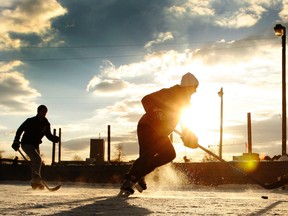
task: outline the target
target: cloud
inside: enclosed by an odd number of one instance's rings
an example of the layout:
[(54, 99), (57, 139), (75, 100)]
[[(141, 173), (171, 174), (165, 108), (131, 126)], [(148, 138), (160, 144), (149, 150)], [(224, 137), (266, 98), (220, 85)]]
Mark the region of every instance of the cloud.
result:
[(219, 1), (212, 5), (216, 9), (215, 16), (217, 17), (215, 20), (215, 24), (223, 27), (232, 28), (245, 28), (250, 27), (254, 25), (261, 19), (263, 14), (267, 11), (265, 7), (266, 6), (266, 2), (260, 1), (230, 1), (225, 5), (223, 10), (223, 5), (221, 6), (222, 1)]
[(213, 25), (219, 26), (227, 28), (247, 28), (252, 26), (256, 24), (261, 19), (263, 15), (272, 4), (266, 1), (248, 1), (250, 0), (242, 1), (224, 1), (196, 0), (189, 0), (187, 1), (175, 1), (173, 6), (168, 7), (167, 11), (168, 15), (180, 20), (186, 21), (191, 19), (191, 23), (195, 24), (196, 19), (202, 23), (210, 23)]
[[(135, 84), (141, 82), (145, 83), (147, 74), (144, 75), (147, 71), (144, 70), (145, 65), (141, 63), (134, 63), (126, 65), (123, 65), (118, 68), (115, 67), (111, 61), (105, 60), (100, 68), (100, 73), (92, 78), (87, 85), (86, 91), (91, 92), (95, 94), (100, 93), (110, 94), (112, 96), (127, 94), (127, 90), (131, 91), (131, 89), (135, 87)], [(136, 86), (134, 93), (138, 91)]]
[[(263, 152), (271, 157), (280, 154), (282, 148), (278, 146), (281, 142), (281, 115), (276, 115), (269, 117), (269, 113), (267, 113), (266, 118), (267, 119), (259, 120), (254, 119), (252, 112), (251, 126), (252, 138), (252, 146), (253, 152), (261, 153)], [(225, 144), (223, 145), (228, 146), (235, 142), (241, 142), (243, 150), (244, 144), (248, 142), (247, 123), (237, 125), (224, 127), (224, 133), (232, 138), (224, 140)], [(235, 151), (235, 146), (233, 146), (233, 150), (231, 151)], [(228, 149), (225, 147), (227, 152)]]
[(104, 1), (65, 1), (65, 7), (69, 8), (69, 13), (61, 17), (55, 22), (55, 26), (59, 26), (59, 32), (65, 39), (69, 40), (68, 44), (80, 43), (79, 37), (86, 44), (93, 44), (97, 43), (106, 44), (136, 44), (143, 43), (150, 40), (155, 29), (160, 32), (166, 32), (165, 25), (166, 20), (163, 17), (163, 8), (170, 2), (161, 2), (161, 3), (149, 0), (147, 1), (137, 1), (137, 4), (132, 0), (128, 0), (124, 2), (111, 0)]
[[(270, 73), (274, 71), (274, 64), (280, 60), (279, 55), (275, 55), (278, 49), (276, 45), (268, 41), (256, 39), (244, 38), (243, 40), (233, 41), (228, 41), (222, 40), (218, 42), (214, 43), (210, 43), (205, 45), (198, 49), (194, 52), (192, 57), (194, 60), (199, 59), (203, 65), (209, 65), (209, 67), (216, 67), (220, 65), (231, 66), (235, 66), (236, 63), (239, 66), (229, 69), (230, 72), (235, 71), (240, 71), (249, 68), (250, 71), (254, 65), (253, 71), (254, 70), (260, 71), (261, 68), (266, 67), (271, 67)], [(239, 80), (246, 77), (239, 77), (238, 75), (238, 80)], [(263, 59), (267, 59), (267, 61), (263, 61)], [(268, 70), (264, 70), (267, 72)]]
[[(87, 90), (92, 91), (94, 87), (111, 79), (109, 92), (105, 91), (108, 95), (113, 97), (115, 102), (120, 101), (125, 97), (140, 100), (144, 95), (157, 90), (163, 87), (169, 87), (178, 83), (181, 77), (185, 72), (189, 71), (195, 74), (199, 78), (200, 82), (199, 92), (203, 94), (208, 94), (208, 91), (214, 91), (213, 88), (219, 88), (223, 85), (229, 92), (225, 92), (225, 100), (230, 101), (227, 105), (229, 110), (239, 111), (234, 105), (241, 107), (241, 103), (249, 98), (259, 105), (247, 104), (246, 110), (255, 111), (274, 109), (271, 104), (279, 103), (280, 99), (278, 92), (279, 84), (281, 80), (278, 69), (275, 69), (275, 64), (280, 66), (281, 53), (277, 51), (278, 47), (276, 45), (247, 38), (239, 41), (228, 41), (222, 40), (218, 42), (208, 44), (195, 51), (187, 49), (181, 52), (173, 50), (150, 53), (144, 56), (143, 61), (141, 61), (116, 67), (110, 62), (101, 68), (101, 74), (97, 75), (89, 82)], [(272, 103), (263, 103), (263, 88), (271, 90), (265, 93)], [(114, 79), (121, 83), (126, 83), (120, 87), (116, 88), (116, 83), (112, 82)], [(235, 102), (235, 94), (240, 100)], [(100, 98), (99, 94), (94, 94), (96, 98)], [(273, 114), (280, 112), (277, 110), (273, 110)], [(100, 92), (96, 87), (95, 93)], [(113, 84), (115, 85), (112, 89)]]
[(174, 38), (172, 33), (170, 32), (161, 32), (160, 34), (159, 32), (155, 40), (150, 41), (147, 43), (146, 44), (144, 47), (147, 49), (151, 48), (154, 45), (160, 44), (165, 42), (166, 41), (173, 40)]
[(211, 9), (210, 2), (210, 0), (189, 0), (187, 1), (181, 1), (179, 4), (177, 0), (176, 2), (175, 0), (174, 5), (168, 8), (167, 11), (177, 17), (181, 17), (202, 16), (210, 16), (214, 15), (214, 11), (212, 7)]
[(95, 94), (100, 93), (106, 93), (120, 91), (126, 87), (127, 85), (128, 84), (123, 81), (118, 79), (106, 79), (102, 80), (95, 76), (89, 83), (87, 87), (87, 91), (90, 92), (94, 92)]
[[(266, 142), (267, 143), (278, 141), (281, 136), (281, 116), (279, 115), (274, 115), (262, 120), (258, 120), (254, 119), (253, 112), (251, 120), (253, 139), (257, 140), (257, 142), (262, 144)], [(225, 132), (229, 134), (233, 134), (236, 136), (240, 136), (247, 137), (247, 123), (246, 123), (242, 125), (238, 125), (230, 126), (225, 127)], [(262, 135), (265, 134), (265, 136)]]
[(288, 22), (288, 12), (287, 14), (288, 10), (288, 0), (284, 0), (283, 3), (283, 7), (279, 14), (279, 15), (281, 18), (283, 22)]
[(69, 140), (62, 142), (62, 144), (63, 148), (64, 148), (69, 151), (69, 150), (78, 151), (84, 150), (88, 148), (90, 145), (90, 138), (86, 137), (87, 138), (78, 138), (70, 140)]
[(94, 94), (101, 93), (120, 92), (128, 86), (128, 83), (120, 79), (119, 80), (119, 76), (116, 72), (115, 66), (109, 61), (103, 61), (104, 65), (100, 67), (101, 72), (100, 75), (95, 75), (89, 82), (86, 88), (86, 91), (90, 92), (94, 92)]
[(115, 96), (115, 94), (120, 93), (126, 95), (137, 94), (141, 93), (149, 86), (152, 92), (157, 86), (162, 86), (175, 85), (175, 79), (178, 84), (181, 76), (186, 72), (191, 60), (189, 53), (178, 52), (173, 50), (156, 52), (145, 55), (143, 61), (122, 65), (117, 68), (109, 61), (104, 61), (107, 63), (100, 68), (101, 73), (93, 77), (87, 85), (86, 90), (89, 92), (109, 92)]
[[(113, 102), (115, 103), (111, 105), (101, 109), (97, 109), (94, 114), (93, 117), (86, 120), (86, 124), (90, 125), (96, 122), (97, 122), (97, 125), (106, 125), (110, 124), (113, 125), (113, 130), (114, 132), (123, 130), (123, 128), (124, 128), (128, 129), (126, 131), (134, 130), (140, 117), (144, 112), (143, 108), (142, 107), (140, 99), (135, 99), (127, 97), (128, 98), (120, 100)], [(107, 116), (111, 117), (110, 118), (109, 122), (107, 122)]]
[(36, 106), (35, 101), (40, 95), (37, 91), (31, 87), (29, 81), (24, 77), (22, 73), (15, 71), (14, 68), (19, 66), (21, 62), (12, 62), (7, 64), (0, 64), (0, 95), (1, 93), (0, 111), (2, 115), (12, 114), (30, 111), (35, 109)]
[(11, 61), (13, 62), (5, 63), (1, 63), (0, 66), (0, 73), (10, 71), (14, 68), (19, 66), (23, 63), (19, 61)]
[(56, 0), (48, 0), (50, 1), (42, 0), (22, 0), (18, 1), (10, 1), (10, 5), (7, 4), (8, 7), (2, 10), (0, 13), (1, 30), (0, 31), (1, 35), (0, 42), (0, 48), (13, 47), (18, 47), (23, 45), (20, 38), (12, 38), (10, 33), (29, 34), (33, 33), (42, 36), (44, 41), (49, 38), (49, 30), (51, 30), (51, 25), (52, 19), (65, 14), (68, 11), (62, 7)]

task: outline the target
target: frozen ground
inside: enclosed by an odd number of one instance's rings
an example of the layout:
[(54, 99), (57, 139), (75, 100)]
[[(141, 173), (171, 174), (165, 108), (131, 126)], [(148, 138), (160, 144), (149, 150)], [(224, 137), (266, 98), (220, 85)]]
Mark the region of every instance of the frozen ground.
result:
[[(104, 185), (96, 184), (64, 183), (61, 189), (55, 192), (41, 191), (33, 191), (30, 187), (28, 182), (0, 182), (0, 215), (7, 215), (82, 215), (150, 215), (243, 215), (288, 215), (288, 190), (275, 190), (271, 191), (263, 189), (255, 185), (228, 185), (215, 187), (197, 186), (189, 186), (189, 188), (157, 187), (152, 184), (146, 191), (141, 194), (136, 192), (130, 197), (126, 199), (116, 197), (119, 185)], [(268, 196), (268, 199), (262, 199), (261, 196)], [(48, 182), (51, 186), (56, 184), (52, 182)]]

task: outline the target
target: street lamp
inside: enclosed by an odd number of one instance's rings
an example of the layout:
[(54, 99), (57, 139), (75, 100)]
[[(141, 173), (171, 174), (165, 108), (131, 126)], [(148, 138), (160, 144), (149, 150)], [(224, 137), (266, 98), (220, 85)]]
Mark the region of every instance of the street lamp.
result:
[(218, 95), (221, 99), (220, 110), (220, 136), (219, 151), (219, 156), (222, 160), (222, 147), (223, 143), (222, 145), (223, 135), (223, 96), (224, 93), (223, 90), (222, 86), (219, 92), (218, 91)]
[(286, 28), (280, 24), (276, 24), (275, 28), (274, 26), (275, 35), (277, 36), (281, 36), (282, 42), (282, 156), (285, 156), (286, 154), (286, 138), (287, 140), (286, 133)]

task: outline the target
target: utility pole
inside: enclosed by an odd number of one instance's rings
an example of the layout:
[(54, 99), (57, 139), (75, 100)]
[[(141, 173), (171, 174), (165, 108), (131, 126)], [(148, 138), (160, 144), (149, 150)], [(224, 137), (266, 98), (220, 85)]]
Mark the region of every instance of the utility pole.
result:
[(286, 123), (287, 119), (286, 118), (286, 28), (280, 24), (278, 24), (274, 27), (275, 35), (277, 36), (281, 36), (282, 42), (282, 156), (286, 156), (286, 144), (287, 140)]
[(223, 93), (223, 88), (222, 86), (219, 92), (218, 91), (218, 95), (221, 99), (220, 110), (220, 135), (219, 150), (219, 156), (222, 160), (222, 153), (223, 137), (223, 97), (224, 91)]

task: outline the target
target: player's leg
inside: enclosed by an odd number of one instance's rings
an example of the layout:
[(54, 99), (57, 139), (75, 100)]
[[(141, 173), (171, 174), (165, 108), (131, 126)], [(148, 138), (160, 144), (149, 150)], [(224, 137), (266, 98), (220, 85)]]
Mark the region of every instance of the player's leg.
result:
[(159, 137), (157, 148), (157, 153), (153, 158), (151, 164), (152, 167), (156, 168), (166, 164), (172, 161), (176, 158), (176, 153), (172, 143), (171, 142), (168, 136), (162, 136), (164, 137)]
[(152, 128), (148, 125), (143, 124), (139, 124), (137, 130), (138, 139), (140, 151), (139, 153), (139, 157), (134, 163), (129, 173), (131, 175), (129, 176), (133, 181), (133, 177), (134, 177), (136, 185), (136, 189), (140, 192), (148, 188), (145, 180), (145, 176), (150, 173), (156, 168), (161, 166), (173, 160), (176, 156), (176, 154), (172, 144), (168, 136), (161, 136)]
[(31, 185), (33, 189), (38, 189), (36, 188), (43, 189), (44, 189), (44, 187), (41, 182), (41, 170), (42, 160), (39, 153), (39, 149), (34, 149), (36, 148), (32, 145), (25, 145), (25, 144), (21, 146), (23, 150), (28, 156), (30, 158), (31, 166), (32, 164), (31, 175)]
[[(122, 192), (123, 191), (128, 191), (128, 193), (134, 193), (134, 189), (133, 188), (138, 181), (142, 182), (143, 189), (147, 189), (146, 183), (143, 177), (149, 173), (153, 171), (153, 169), (151, 170), (150, 162), (154, 155), (155, 154), (153, 144), (155, 140), (154, 136), (155, 132), (152, 128), (147, 125), (142, 124), (138, 124), (137, 129), (138, 140), (139, 146), (139, 157), (133, 164), (128, 174), (126, 174), (124, 183), (121, 187)], [(144, 188), (144, 183), (145, 183), (145, 187)]]

